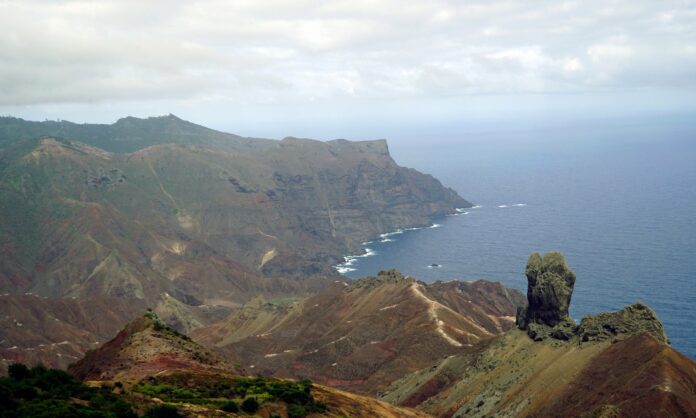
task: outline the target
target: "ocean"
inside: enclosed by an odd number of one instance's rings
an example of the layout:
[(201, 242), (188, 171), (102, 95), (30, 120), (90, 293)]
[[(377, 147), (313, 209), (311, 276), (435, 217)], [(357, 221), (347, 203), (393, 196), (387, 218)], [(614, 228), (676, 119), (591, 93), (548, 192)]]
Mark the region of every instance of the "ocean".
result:
[(343, 272), (353, 278), (374, 274), (383, 269), (394, 268), (427, 282), (438, 280), (493, 280), (526, 293), (525, 264), (532, 252), (561, 251), (577, 275), (571, 306), (571, 316), (578, 321), (585, 315), (615, 310), (639, 300), (652, 307), (663, 322), (673, 347), (696, 360), (696, 129), (696, 125), (666, 120), (585, 126), (478, 131), (421, 140), (390, 141), (390, 151), (398, 163), (433, 175), (477, 206), (461, 213), (433, 220), (433, 228), (401, 231), (366, 244), (367, 256), (355, 258)]

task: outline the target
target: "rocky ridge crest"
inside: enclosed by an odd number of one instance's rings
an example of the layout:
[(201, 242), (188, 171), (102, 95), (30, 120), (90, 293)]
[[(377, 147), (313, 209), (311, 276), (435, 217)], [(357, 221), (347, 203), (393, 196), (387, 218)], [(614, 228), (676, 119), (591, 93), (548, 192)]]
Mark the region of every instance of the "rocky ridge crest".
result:
[(528, 280), (527, 305), (517, 309), (516, 323), (519, 328), (526, 331), (530, 338), (539, 341), (550, 338), (556, 340), (585, 342), (611, 340), (621, 340), (640, 333), (646, 332), (662, 343), (669, 343), (662, 324), (653, 310), (642, 303), (635, 303), (615, 312), (607, 312), (594, 316), (587, 316), (578, 324), (568, 315), (568, 311), (576, 278), (575, 273), (571, 270), (562, 254), (557, 252), (550, 252), (542, 256), (538, 253), (531, 254), (525, 272)]

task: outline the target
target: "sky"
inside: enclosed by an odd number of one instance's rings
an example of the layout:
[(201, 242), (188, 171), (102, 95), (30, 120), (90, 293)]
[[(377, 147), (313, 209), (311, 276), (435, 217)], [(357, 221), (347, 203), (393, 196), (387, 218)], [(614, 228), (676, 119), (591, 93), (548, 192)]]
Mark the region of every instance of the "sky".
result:
[(521, 1), (294, 0), (192, 1), (160, 0), (76, 1), (0, 1), (0, 114), (36, 120), (49, 119), (109, 123), (128, 115), (143, 117), (171, 113), (203, 125), (250, 136), (282, 137), (288, 135), (328, 138), (408, 137), (437, 132), (444, 135), (494, 126), (579, 123), (596, 119), (641, 119), (648, 115), (696, 115), (696, 1), (647, 0)]

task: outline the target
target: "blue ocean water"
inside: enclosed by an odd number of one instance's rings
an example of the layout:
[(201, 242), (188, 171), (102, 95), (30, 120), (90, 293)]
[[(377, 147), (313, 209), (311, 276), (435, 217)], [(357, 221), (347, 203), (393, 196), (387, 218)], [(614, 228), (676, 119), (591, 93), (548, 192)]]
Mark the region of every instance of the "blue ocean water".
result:
[[(478, 206), (463, 213), (434, 220), (439, 227), (408, 231), (366, 245), (374, 255), (356, 259), (347, 275), (356, 278), (388, 268), (394, 268), (425, 281), (457, 279), (464, 280), (491, 279), (526, 292), (525, 264), (531, 252), (562, 251), (578, 276), (571, 306), (571, 316), (579, 321), (583, 315), (618, 309), (635, 301), (642, 301), (655, 309), (663, 323), (674, 347), (696, 360), (696, 128), (690, 124), (645, 123), (627, 125), (505, 131), (477, 132), (422, 141), (391, 142), (392, 156), (400, 163), (433, 175)], [(440, 264), (440, 268), (428, 268), (433, 263)]]

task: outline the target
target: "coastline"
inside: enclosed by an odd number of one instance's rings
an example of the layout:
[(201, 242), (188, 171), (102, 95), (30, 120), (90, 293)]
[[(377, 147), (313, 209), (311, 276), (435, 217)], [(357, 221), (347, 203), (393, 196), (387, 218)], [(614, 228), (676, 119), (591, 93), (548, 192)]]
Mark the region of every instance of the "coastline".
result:
[[(396, 230), (380, 234), (374, 239), (361, 243), (362, 251), (360, 254), (351, 254), (343, 256), (343, 262), (332, 266), (333, 269), (341, 275), (345, 276), (346, 274), (356, 270), (352, 266), (358, 259), (372, 256), (377, 254), (369, 245), (377, 242), (382, 243), (387, 243), (396, 241), (392, 237), (404, 234), (412, 231), (431, 228), (438, 228), (443, 225), (433, 221), (439, 217), (435, 217), (430, 224), (426, 226), (398, 228)], [(479, 208), (479, 205), (473, 205), (469, 207), (455, 208), (454, 212), (441, 216), (450, 216), (465, 215), (470, 213), (466, 210), (471, 209)]]

